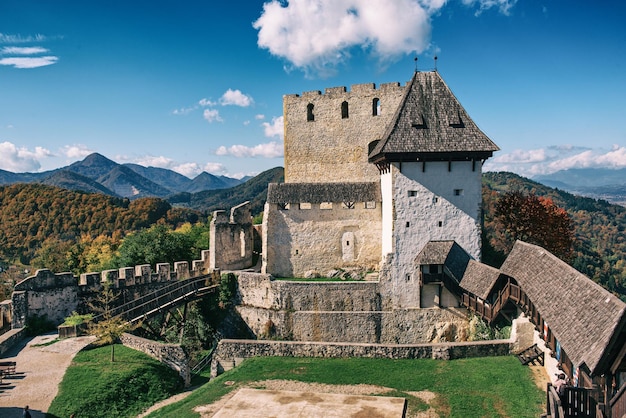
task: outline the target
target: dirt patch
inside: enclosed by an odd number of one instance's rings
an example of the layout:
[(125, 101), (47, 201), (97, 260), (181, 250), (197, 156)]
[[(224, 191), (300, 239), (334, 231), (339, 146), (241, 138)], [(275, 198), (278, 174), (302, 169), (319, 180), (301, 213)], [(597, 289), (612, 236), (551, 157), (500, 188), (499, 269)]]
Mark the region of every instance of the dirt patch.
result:
[(533, 379), (536, 385), (543, 391), (545, 391), (548, 383), (552, 382), (551, 381), (548, 375), (544, 366), (538, 365), (529, 365), (532, 372)]
[[(356, 385), (335, 385), (315, 383), (310, 383), (286, 380), (266, 380), (253, 382), (241, 387), (269, 390), (323, 393), (332, 393), (350, 395), (379, 395), (394, 391), (395, 389), (374, 385), (368, 385), (364, 384)], [(235, 394), (238, 390), (233, 390), (212, 404), (197, 407), (193, 410), (200, 414), (202, 418), (210, 418), (220, 410)], [(428, 404), (436, 398), (436, 394), (429, 391), (420, 391), (418, 392), (407, 392), (408, 395), (414, 396), (422, 400)], [(430, 408), (426, 411), (422, 411), (412, 415), (407, 415), (407, 418), (440, 418), (434, 408)]]

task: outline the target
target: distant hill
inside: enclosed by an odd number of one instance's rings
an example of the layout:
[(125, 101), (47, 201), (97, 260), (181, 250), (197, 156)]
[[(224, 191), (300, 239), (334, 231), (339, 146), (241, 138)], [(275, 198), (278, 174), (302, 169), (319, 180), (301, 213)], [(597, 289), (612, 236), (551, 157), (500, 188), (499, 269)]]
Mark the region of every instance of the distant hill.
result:
[(250, 201), (252, 214), (256, 215), (262, 212), (267, 196), (267, 187), (269, 183), (284, 182), (284, 170), (281, 166), (266, 171), (256, 176), (242, 184), (227, 189), (217, 190), (209, 190), (196, 193), (182, 193), (171, 196), (167, 199), (171, 204), (209, 213), (215, 210), (227, 210), (246, 201)]
[(626, 169), (586, 168), (581, 169), (571, 169), (559, 171), (548, 175), (539, 175), (532, 178), (534, 180), (545, 185), (567, 191), (571, 193), (598, 199), (603, 199), (619, 205), (626, 206)]
[[(626, 301), (626, 241), (625, 237), (626, 225), (626, 208), (603, 200), (580, 196), (558, 189), (556, 189), (512, 173), (503, 172), (495, 173), (489, 172), (483, 174), (483, 207), (485, 223), (483, 231), (483, 241), (489, 240), (489, 235), (494, 232), (490, 229), (490, 221), (495, 201), (498, 195), (513, 188), (551, 198), (555, 204), (565, 209), (572, 220), (576, 239), (574, 255), (571, 265), (609, 290), (618, 294)], [(483, 244), (483, 254), (490, 249)]]
[[(146, 167), (135, 164), (119, 164), (98, 153), (92, 153), (81, 161), (77, 161), (66, 167), (39, 173), (14, 173), (0, 169), (0, 185), (5, 185), (21, 183), (36, 183), (49, 184), (73, 190), (104, 193), (112, 196), (133, 199), (144, 197), (164, 197), (185, 192), (193, 193), (208, 190), (229, 188), (243, 183), (245, 181), (223, 176), (217, 176), (204, 172), (192, 179), (168, 169), (153, 167)], [(59, 173), (74, 173), (72, 175)]]

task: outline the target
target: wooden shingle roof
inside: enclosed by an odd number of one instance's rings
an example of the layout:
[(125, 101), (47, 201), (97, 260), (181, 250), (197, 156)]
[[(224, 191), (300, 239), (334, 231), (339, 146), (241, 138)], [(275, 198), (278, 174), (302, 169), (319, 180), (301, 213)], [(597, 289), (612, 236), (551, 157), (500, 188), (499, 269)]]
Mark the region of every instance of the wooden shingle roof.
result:
[(456, 281), (460, 283), (471, 257), (468, 253), (453, 240), (447, 240), (445, 241), (429, 241), (422, 249), (415, 259), (416, 265), (444, 265)]
[(461, 288), (479, 297), (484, 300), (486, 300), (497, 281), (500, 275), (500, 271), (495, 268), (471, 259), (466, 269), (460, 284)]
[(626, 304), (587, 277), (541, 247), (517, 241), (500, 269), (502, 273), (515, 279), (531, 300), (573, 363), (578, 366), (584, 363), (594, 374), (618, 328), (622, 326), (626, 316)]
[(349, 183), (270, 183), (268, 187), (268, 192), (267, 201), (270, 203), (292, 203), (305, 202), (312, 203), (335, 202), (368, 202), (372, 201), (377, 202), (381, 201), (380, 182), (359, 182)]
[(475, 124), (437, 72), (416, 72), (406, 88), (402, 101), (385, 133), (369, 154), (369, 161), (373, 163), (400, 161), (433, 160), (459, 160), (486, 159), (499, 149)]

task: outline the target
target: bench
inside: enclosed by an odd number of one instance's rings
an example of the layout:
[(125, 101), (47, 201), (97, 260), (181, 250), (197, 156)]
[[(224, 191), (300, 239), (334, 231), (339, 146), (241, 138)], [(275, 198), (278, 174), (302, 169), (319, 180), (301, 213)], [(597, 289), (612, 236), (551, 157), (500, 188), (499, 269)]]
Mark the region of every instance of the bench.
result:
[(536, 360), (540, 365), (544, 366), (544, 352), (535, 344), (530, 347), (524, 350), (517, 355), (518, 358), (523, 365), (533, 364)]
[(16, 362), (14, 361), (7, 361), (3, 362), (0, 362), (0, 377), (8, 376), (15, 373), (16, 371)]

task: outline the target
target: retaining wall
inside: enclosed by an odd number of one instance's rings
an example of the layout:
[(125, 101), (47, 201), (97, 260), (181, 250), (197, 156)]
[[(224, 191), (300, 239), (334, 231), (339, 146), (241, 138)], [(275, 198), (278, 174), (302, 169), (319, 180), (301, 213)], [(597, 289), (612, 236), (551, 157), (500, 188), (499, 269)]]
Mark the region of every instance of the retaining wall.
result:
[(508, 340), (494, 340), (490, 341), (432, 344), (396, 345), (349, 343), (330, 343), (285, 341), (234, 340), (226, 339), (219, 342), (215, 352), (211, 366), (211, 376), (214, 377), (238, 365), (246, 358), (262, 356), (297, 357), (337, 358), (359, 357), (374, 358), (407, 359), (430, 358), (448, 360), (463, 358), (510, 355), (512, 342)]

